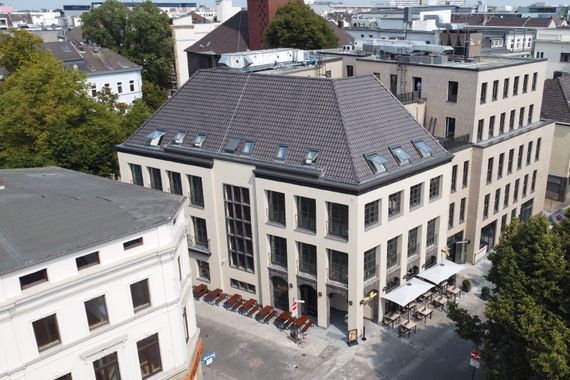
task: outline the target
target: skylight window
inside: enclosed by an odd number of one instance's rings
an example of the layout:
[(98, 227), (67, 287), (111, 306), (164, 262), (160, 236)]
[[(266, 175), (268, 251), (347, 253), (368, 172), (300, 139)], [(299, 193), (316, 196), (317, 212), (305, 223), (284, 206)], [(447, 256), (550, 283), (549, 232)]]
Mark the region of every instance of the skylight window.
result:
[(280, 145), (277, 154), (276, 159), (279, 160), (284, 161), (286, 158), (288, 151), (288, 147), (284, 145)]
[(398, 146), (398, 147), (389, 148), (394, 157), (397, 161), (399, 165), (403, 165), (409, 163), (410, 156), (408, 154), (402, 147)]
[(186, 131), (178, 131), (173, 141), (176, 144), (182, 144), (187, 133)]
[(308, 165), (313, 165), (316, 160), (319, 154), (319, 151), (314, 149), (309, 149), (305, 157), (305, 164)]
[(163, 137), (164, 136), (166, 132), (163, 130), (158, 129), (153, 131), (147, 136), (148, 140), (148, 145), (153, 146), (158, 146), (161, 144)]
[(382, 156), (377, 153), (374, 153), (367, 156), (366, 157), (367, 161), (374, 173), (382, 173), (386, 171), (385, 165), (389, 161)]
[(225, 151), (228, 153), (235, 153), (240, 141), (240, 139), (236, 138), (230, 138), (226, 146)]
[(417, 140), (419, 141), (414, 141), (413, 143), (417, 150), (420, 155), (424, 158), (430, 157), (432, 154), (433, 149), (425, 142), (422, 140)]
[(250, 155), (252, 152), (254, 146), (254, 142), (252, 141), (245, 141), (242, 149), (242, 153), (246, 155)]
[(201, 148), (203, 144), (204, 140), (205, 140), (207, 135), (205, 134), (198, 134), (195, 139), (193, 143), (194, 147), (199, 148)]

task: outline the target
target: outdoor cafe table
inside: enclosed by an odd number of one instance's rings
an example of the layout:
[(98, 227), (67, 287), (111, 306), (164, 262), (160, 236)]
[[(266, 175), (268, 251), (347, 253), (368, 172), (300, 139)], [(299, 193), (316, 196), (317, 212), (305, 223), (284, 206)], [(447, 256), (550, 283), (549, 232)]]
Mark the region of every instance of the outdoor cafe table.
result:
[(461, 290), (461, 289), (454, 286), (452, 286), (447, 290), (446, 294), (447, 294), (449, 298), (453, 298), (455, 301), (458, 296), (460, 296)]
[(394, 323), (397, 322), (399, 322), (400, 318), (400, 314), (398, 313), (392, 313), (384, 316), (384, 324), (388, 325), (392, 328), (394, 327)]
[(430, 291), (423, 293), (425, 294), (420, 295), (418, 299), (420, 303), (424, 304), (424, 306), (426, 302), (430, 302), (431, 301), (433, 296), (433, 293), (430, 289)]
[(427, 307), (425, 307), (417, 311), (417, 315), (420, 320), (424, 322), (424, 325), (427, 321), (427, 317), (429, 316), (431, 320), (433, 314), (433, 310)]
[(399, 326), (399, 336), (406, 335), (409, 337), (411, 332), (416, 333), (417, 329), (417, 325), (409, 320)]
[(440, 295), (433, 300), (434, 305), (437, 309), (441, 309), (443, 311), (444, 308), (448, 301), (448, 299), (443, 296)]

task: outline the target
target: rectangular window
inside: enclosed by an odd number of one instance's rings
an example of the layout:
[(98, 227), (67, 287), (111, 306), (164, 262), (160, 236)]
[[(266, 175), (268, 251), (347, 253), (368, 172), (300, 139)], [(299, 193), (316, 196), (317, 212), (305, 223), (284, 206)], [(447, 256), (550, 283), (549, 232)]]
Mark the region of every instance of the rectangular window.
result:
[(510, 115), (509, 124), (509, 128), (510, 130), (514, 130), (515, 121), (516, 111), (516, 110), (511, 110)]
[(280, 266), (287, 269), (287, 242), (284, 238), (272, 235), (268, 235), (270, 246), (270, 253), (271, 263), (275, 265)]
[(135, 85), (134, 80), (130, 80), (129, 83), (130, 91), (133, 92), (135, 91)]
[(19, 279), (21, 290), (29, 288), (48, 281), (47, 269), (43, 269), (20, 277)]
[(410, 200), (409, 205), (410, 209), (420, 206), (422, 202), (422, 183), (415, 185), (410, 188)]
[(391, 74), (390, 77), (390, 92), (395, 95), (397, 95), (397, 88), (398, 76), (394, 74)]
[(148, 283), (148, 279), (145, 279), (138, 282), (134, 283), (130, 285), (130, 289), (134, 312), (138, 312), (140, 310), (151, 306), (150, 293)]
[(316, 262), (316, 253), (317, 249), (314, 245), (298, 242), (299, 262), (299, 269), (301, 272), (308, 273), (313, 275), (317, 275)]
[(518, 95), (519, 81), (520, 77), (518, 76), (517, 75), (514, 79), (513, 90), (513, 96), (514, 96)]
[(286, 225), (285, 200), (285, 195), (280, 192), (271, 191), (267, 190), (268, 210), (268, 221), (282, 225)]
[(509, 78), (505, 78), (504, 80), (503, 89), (503, 98), (507, 98), (509, 95), (509, 83), (510, 79)]
[(354, 76), (354, 69), (353, 65), (347, 65), (346, 67), (347, 73), (347, 77), (351, 77)]
[(492, 96), (492, 101), (496, 101), (498, 97), (498, 94), (499, 80), (495, 80), (493, 81)]
[(195, 206), (204, 207), (204, 199), (202, 177), (189, 175), (188, 177), (190, 188), (190, 203)]
[(448, 138), (454, 138), (455, 134), (456, 119), (451, 117), (446, 117), (446, 130), (445, 137)]
[(419, 228), (421, 227), (417, 227), (410, 230), (409, 229), (408, 238), (408, 257), (411, 257), (419, 253), (419, 246), (418, 242), (419, 234)]
[(531, 193), (535, 191), (536, 186), (537, 174), (537, 170), (534, 170), (533, 173), (531, 183)]
[(454, 223), (454, 219), (455, 203), (451, 203), (449, 207), (448, 222), (448, 227), (449, 229), (453, 228)]
[(41, 319), (37, 320), (32, 323), (33, 328), (38, 349), (40, 352), (61, 343), (56, 314), (53, 314), (48, 316)]
[(379, 223), (379, 200), (376, 200), (365, 204), (364, 213), (364, 223), (365, 227), (368, 227)]
[(489, 208), (490, 198), (490, 194), (486, 194), (484, 198), (483, 217), (483, 219), (487, 219), (489, 214)]
[(123, 246), (124, 250), (127, 250), (143, 245), (143, 238), (141, 237), (134, 239), (123, 243)]
[(524, 145), (520, 145), (518, 151), (517, 169), (521, 169), (522, 167), (524, 151)]
[(255, 285), (248, 283), (236, 280), (237, 279), (230, 278), (230, 284), (232, 288), (238, 289), (251, 293), (255, 294), (256, 290)]
[(161, 175), (161, 170), (157, 168), (149, 167), (148, 168), (148, 172), (149, 170), (151, 188), (157, 190), (163, 190)]
[(530, 105), (529, 108), (528, 114), (528, 118), (527, 120), (528, 124), (532, 124), (533, 120), (534, 105)]
[(487, 171), (487, 175), (486, 179), (487, 183), (488, 184), (492, 182), (493, 173), (494, 159), (493, 157), (492, 157), (488, 159)]
[(328, 249), (329, 271), (329, 278), (330, 280), (346, 284), (348, 284), (348, 254), (334, 250)]
[(437, 218), (431, 220), (427, 222), (426, 241), (426, 247), (430, 247), (436, 244), (437, 242), (437, 235), (436, 230)]
[(104, 295), (103, 295), (87, 301), (84, 303), (89, 329), (92, 330), (105, 324), (109, 323), (108, 314)]
[(330, 235), (339, 237), (348, 241), (349, 218), (348, 214), (349, 212), (349, 208), (347, 205), (339, 204), (331, 202), (327, 202), (328, 220), (328, 234)]
[(198, 247), (207, 251), (209, 247), (209, 240), (208, 236), (206, 220), (202, 218), (192, 217), (194, 236), (193, 242), (195, 247)]
[(224, 185), (224, 196), (226, 220), (228, 250), (230, 266), (253, 273), (255, 272), (254, 259), (254, 253), (252, 236), (251, 211), (249, 189), (237, 186), (228, 185)]
[(495, 118), (495, 116), (491, 116), (489, 122), (489, 129), (488, 138), (490, 138), (494, 136)]
[(532, 158), (533, 141), (530, 141), (528, 144), (527, 153), (527, 157), (526, 164), (529, 165), (531, 164)]
[(532, 87), (531, 86), (532, 90), (533, 91), (537, 90), (536, 89), (538, 74), (536, 71), (534, 74), (533, 72)]
[(524, 124), (525, 111), (525, 107), (521, 107), (520, 109), (519, 116), (519, 127), (522, 127)]
[(132, 181), (132, 183), (136, 185), (143, 186), (142, 166), (135, 164), (128, 163), (131, 171)]
[(462, 184), (463, 188), (464, 188), (468, 186), (469, 168), (469, 161), (465, 161), (463, 165), (463, 171)]
[(99, 253), (98, 251), (85, 255), (76, 258), (76, 265), (78, 270), (82, 270), (98, 264), (100, 263), (99, 257)]
[(497, 175), (498, 179), (499, 179), (503, 177), (504, 161), (504, 153), (502, 153), (499, 155), (498, 166), (498, 170)]
[(448, 81), (448, 96), (447, 101), (456, 103), (457, 102), (458, 92), (458, 82), (454, 81)]
[(500, 192), (501, 192), (500, 188), (495, 191), (494, 208), (494, 213), (496, 213), (499, 211), (500, 207)]
[(455, 192), (456, 191), (457, 177), (458, 165), (454, 165), (452, 168), (451, 185), (451, 192)]
[(536, 147), (535, 156), (535, 161), (538, 161), (540, 157), (541, 139), (542, 138), (538, 138)]
[(523, 94), (528, 92), (528, 88), (529, 74), (525, 74), (523, 78), (523, 87), (522, 92)]
[(529, 175), (527, 174), (526, 174), (523, 179), (523, 186), (522, 193), (522, 197), (526, 197), (527, 194), (528, 184)]
[(430, 201), (436, 199), (440, 197), (441, 177), (442, 176), (440, 176), (430, 179), (429, 197)]
[(516, 213), (517, 209), (516, 208), (512, 210), (511, 213), (511, 221), (516, 217)]
[(506, 112), (505, 114), (504, 112), (500, 114), (499, 132), (500, 135), (504, 134), (505, 130), (505, 124)]
[(570, 53), (561, 53), (560, 58), (560, 62), (570, 62)]
[(510, 191), (510, 184), (507, 184), (505, 187), (504, 199), (503, 206), (504, 208), (508, 207), (509, 203)]
[(302, 197), (296, 197), (297, 209), (297, 227), (303, 229), (314, 232), (316, 232), (316, 203), (315, 199), (308, 198)]
[(119, 380), (121, 379), (119, 366), (117, 352), (114, 352), (99, 359), (94, 361), (93, 366), (96, 380)]
[(462, 198), (460, 203), (459, 222), (459, 223), (463, 223), (465, 219), (466, 203), (466, 198)]
[(513, 198), (513, 202), (517, 202), (518, 201), (518, 197), (519, 189), (520, 179), (516, 179), (515, 181), (514, 188)]
[(122, 94), (123, 91), (122, 86), (122, 82), (117, 82), (117, 90), (118, 94)]
[(158, 333), (157, 333), (137, 342), (137, 346), (140, 368), (142, 379), (145, 379), (153, 375), (162, 371), (161, 357), (160, 352)]
[(206, 261), (196, 259), (197, 264), (198, 268), (198, 279), (205, 281), (210, 281), (210, 272), (209, 263)]
[(507, 218), (507, 214), (506, 214), (501, 217), (501, 225), (500, 230), (501, 234), (504, 233), (505, 227), (506, 229)]
[(365, 281), (376, 276), (376, 247), (364, 252), (364, 281)]
[(399, 240), (399, 236), (389, 240), (387, 243), (387, 269), (390, 269), (398, 265), (399, 254), (398, 250)]
[(481, 87), (480, 100), (480, 104), (484, 104), (486, 101), (487, 86), (487, 82), (483, 82), (485, 83), (482, 83)]
[(514, 149), (510, 149), (509, 151), (508, 162), (508, 169), (507, 167), (508, 174), (511, 174), (513, 171), (514, 152)]
[(483, 140), (483, 139), (484, 119), (480, 119), (478, 122), (477, 137), (477, 141), (479, 142)]
[(182, 187), (181, 177), (180, 173), (168, 171), (167, 172), (169, 178), (170, 188), (171, 193), (181, 195), (183, 194)]
[(402, 191), (389, 195), (388, 204), (388, 215), (389, 217), (393, 217), (399, 215), (401, 212), (401, 197)]

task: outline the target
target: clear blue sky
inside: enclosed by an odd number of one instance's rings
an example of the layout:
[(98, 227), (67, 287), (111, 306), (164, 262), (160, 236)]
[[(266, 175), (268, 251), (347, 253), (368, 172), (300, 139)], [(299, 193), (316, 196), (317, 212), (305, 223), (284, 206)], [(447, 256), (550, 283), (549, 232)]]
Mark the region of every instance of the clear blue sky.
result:
[[(46, 8), (50, 9), (60, 8), (64, 5), (77, 5), (90, 4), (93, 0), (1, 0), (2, 3), (13, 6), (16, 9), (35, 9)], [(486, 4), (493, 5), (526, 5), (538, 2), (545, 2), (548, 4), (558, 4), (563, 1), (528, 0), (488, 0)], [(165, 2), (169, 1), (178, 2), (194, 2), (205, 5), (210, 6), (214, 5), (214, 0), (206, 0), (202, 1), (198, 0), (156, 0), (156, 2)], [(373, 3), (377, 0), (341, 0), (347, 4), (364, 4)], [(235, 6), (245, 6), (247, 0), (233, 0)], [(476, 3), (476, 1), (467, 1), (471, 3)], [(102, 0), (95, 0), (93, 1), (104, 1)]]

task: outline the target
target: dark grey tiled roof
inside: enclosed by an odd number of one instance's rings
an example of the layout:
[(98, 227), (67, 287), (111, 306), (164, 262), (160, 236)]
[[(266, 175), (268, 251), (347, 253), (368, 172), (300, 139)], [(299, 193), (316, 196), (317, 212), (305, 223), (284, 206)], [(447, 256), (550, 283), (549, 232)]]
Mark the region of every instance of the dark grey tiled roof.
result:
[(168, 222), (180, 208), (184, 198), (174, 195), (78, 172), (57, 168), (38, 168), (36, 169), (12, 169), (0, 170), (0, 175), (4, 180), (5, 189), (0, 191), (0, 275), (28, 267), (67, 254), (72, 253)]
[(547, 79), (544, 84), (543, 97), (541, 112), (542, 117), (565, 123), (570, 123), (570, 76), (562, 76), (555, 79)]
[(236, 14), (189, 47), (185, 49), (186, 52), (212, 54), (220, 55), (226, 53), (231, 53), (244, 51), (248, 50), (248, 43), (249, 39), (248, 30), (248, 12), (243, 10)]
[[(157, 129), (166, 130), (161, 147), (168, 146), (179, 130), (187, 130), (188, 134), (182, 145), (189, 155), (206, 153), (222, 159), (232, 159), (239, 155), (245, 139), (256, 141), (252, 154), (243, 159), (272, 164), (277, 168), (285, 166), (303, 169), (305, 155), (309, 149), (318, 149), (320, 153), (313, 167), (323, 170), (321, 179), (341, 183), (358, 185), (376, 178), (364, 155), (377, 152), (388, 160), (386, 167), (389, 175), (436, 158), (451, 157), (373, 75), (335, 80), (329, 79), (240, 73), (217, 70), (204, 70), (196, 73), (166, 104), (127, 140), (123, 146), (145, 146), (149, 133)], [(399, 167), (388, 147), (402, 146), (411, 157), (410, 164)], [(422, 158), (411, 142), (420, 139), (424, 141), (433, 149), (432, 157)], [(225, 146), (231, 137), (242, 139), (235, 154), (225, 153)], [(284, 163), (276, 162), (276, 154), (280, 144), (288, 146), (289, 151)], [(207, 137), (201, 149), (191, 147), (197, 133), (206, 133)], [(145, 147), (151, 151), (159, 148)]]

